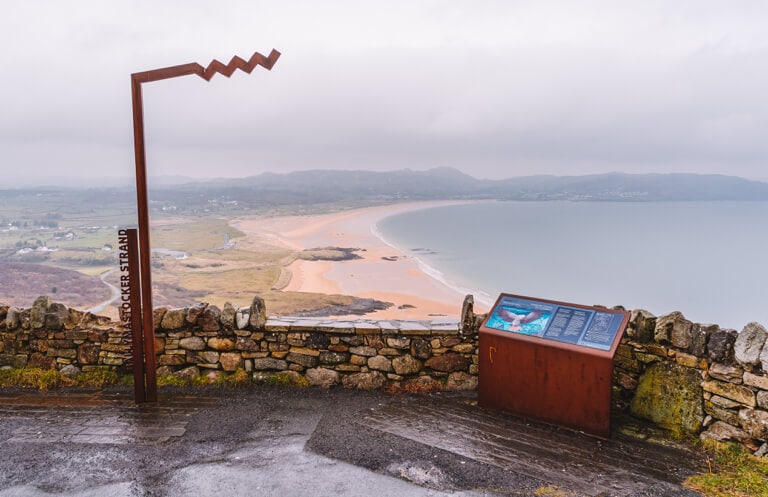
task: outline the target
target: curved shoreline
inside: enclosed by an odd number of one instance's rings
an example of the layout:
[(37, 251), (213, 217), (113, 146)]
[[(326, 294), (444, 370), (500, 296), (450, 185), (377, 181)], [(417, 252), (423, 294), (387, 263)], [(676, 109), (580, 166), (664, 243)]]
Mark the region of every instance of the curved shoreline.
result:
[(405, 203), (364, 208), (314, 216), (283, 216), (268, 218), (238, 219), (238, 228), (245, 232), (268, 239), (295, 250), (330, 246), (359, 248), (360, 259), (340, 261), (310, 261), (297, 259), (285, 268), (291, 272), (291, 279), (282, 291), (289, 291), (349, 295), (394, 303), (393, 307), (366, 315), (378, 319), (426, 319), (437, 316), (455, 318), (460, 316), (464, 294), (428, 272), (424, 263), (378, 236), (375, 229), (378, 222), (395, 214), (428, 208), (467, 203), (466, 201), (431, 201)]

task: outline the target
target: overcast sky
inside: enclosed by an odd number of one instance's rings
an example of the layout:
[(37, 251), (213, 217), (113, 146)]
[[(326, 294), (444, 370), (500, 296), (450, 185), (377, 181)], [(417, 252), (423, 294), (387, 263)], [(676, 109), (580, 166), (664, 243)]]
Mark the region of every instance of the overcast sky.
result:
[(153, 175), (236, 176), (319, 168), (379, 170), (451, 166), (477, 177), (494, 178), (534, 174), (582, 174), (615, 171), (720, 173), (768, 180), (768, 2), (731, 0), (587, 1), (426, 1), (254, 1), (135, 0), (115, 2), (76, 0), (3, 0), (0, 34), (2, 73), (0, 84), (0, 154), (4, 179), (100, 176), (133, 177), (130, 73), (191, 62), (202, 63), (277, 49), (283, 54), (271, 72), (259, 67), (250, 76), (238, 71), (229, 79), (217, 74), (209, 84), (194, 75), (144, 85), (149, 174)]

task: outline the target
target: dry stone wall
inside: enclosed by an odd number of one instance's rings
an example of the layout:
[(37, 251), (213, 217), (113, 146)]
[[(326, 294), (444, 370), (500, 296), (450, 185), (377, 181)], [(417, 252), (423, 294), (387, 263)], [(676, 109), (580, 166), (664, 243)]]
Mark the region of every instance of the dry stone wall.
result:
[[(387, 387), (412, 391), (471, 390), (476, 389), (478, 365), (476, 334), (462, 335), (456, 320), (402, 321), (314, 319), (304, 318), (267, 318), (263, 300), (256, 297), (250, 306), (240, 309), (230, 303), (221, 308), (203, 303), (186, 308), (172, 309), (161, 307), (154, 310), (156, 360), (159, 376), (172, 375), (186, 377), (204, 375), (211, 377), (238, 370), (252, 373), (255, 379), (264, 381), (279, 375), (280, 380), (297, 382), (301, 378), (310, 384), (328, 387), (338, 383), (348, 388), (375, 389)], [(40, 296), (29, 310), (0, 305), (0, 366), (57, 368), (74, 373), (105, 366), (126, 371), (129, 354), (130, 332), (120, 323), (67, 308)]]
[[(261, 381), (276, 378), (326, 387), (334, 385), (360, 389), (397, 388), (413, 391), (475, 390), (478, 377), (478, 328), (484, 317), (473, 312), (471, 295), (464, 303), (461, 322), (447, 320), (409, 321), (351, 320), (268, 317), (262, 299), (256, 297), (248, 308), (227, 304), (221, 308), (203, 303), (179, 309), (157, 308), (154, 312), (158, 374), (185, 377), (206, 376), (213, 377), (242, 369)], [(740, 331), (691, 322), (678, 312), (657, 317), (645, 310), (634, 310), (626, 333), (615, 356), (613, 393), (616, 407), (681, 434), (687, 433), (711, 439), (738, 441), (758, 452), (768, 452), (768, 331), (759, 323), (750, 323)], [(40, 296), (29, 309), (0, 305), (0, 367), (28, 367), (57, 368), (68, 374), (104, 367), (127, 371), (129, 332), (121, 323), (72, 309)]]

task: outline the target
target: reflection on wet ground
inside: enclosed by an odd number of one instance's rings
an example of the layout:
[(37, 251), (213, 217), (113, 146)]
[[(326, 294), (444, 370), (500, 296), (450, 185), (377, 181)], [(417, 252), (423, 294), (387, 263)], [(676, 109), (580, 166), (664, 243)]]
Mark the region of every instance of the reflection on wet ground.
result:
[(13, 430), (7, 442), (111, 444), (149, 444), (169, 441), (173, 437), (180, 437), (184, 435), (190, 417), (199, 411), (200, 407), (214, 404), (217, 399), (196, 397), (179, 397), (162, 399), (159, 404), (135, 406), (130, 395), (123, 393), (106, 393), (98, 392), (82, 393), (73, 393), (43, 395), (35, 393), (5, 394), (0, 396), (0, 422), (8, 418), (25, 418), (23, 425)]
[(77, 497), (96, 495), (133, 496), (177, 496), (226, 492), (230, 495), (321, 496), (473, 497), (497, 495), (535, 496), (550, 485), (569, 496), (633, 497), (697, 495), (679, 487), (684, 477), (701, 469), (701, 457), (692, 450), (655, 435), (653, 429), (617, 418), (612, 440), (599, 440), (576, 432), (478, 407), (474, 395), (392, 395), (336, 389), (283, 389), (265, 386), (239, 390), (203, 390), (201, 395), (190, 395), (184, 390), (162, 392), (158, 404), (136, 406), (129, 391), (0, 392), (0, 497), (63, 495)]
[(454, 401), (448, 409), (444, 400), (438, 403), (424, 398), (417, 409), (403, 402), (394, 402), (385, 407), (366, 414), (358, 421), (362, 425), (458, 454), (472, 460), (506, 469), (592, 495), (608, 492), (628, 492), (637, 491), (660, 482), (679, 483), (686, 476), (700, 469), (701, 457), (684, 446), (659, 437), (654, 440), (652, 427), (642, 427), (647, 432), (637, 439), (641, 432), (636, 423), (626, 418), (617, 419), (615, 431), (611, 440), (600, 440), (576, 431), (524, 420), (507, 414), (478, 407), (474, 401)]

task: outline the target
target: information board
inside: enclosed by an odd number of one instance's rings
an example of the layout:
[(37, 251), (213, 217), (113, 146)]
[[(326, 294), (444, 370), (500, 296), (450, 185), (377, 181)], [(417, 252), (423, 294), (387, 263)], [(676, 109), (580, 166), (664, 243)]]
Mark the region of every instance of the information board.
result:
[(502, 294), (490, 314), (485, 324), (486, 328), (542, 338), (605, 351), (610, 350), (617, 334), (623, 329), (622, 324), (626, 313), (595, 307), (588, 307), (543, 300), (538, 300)]

